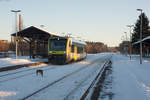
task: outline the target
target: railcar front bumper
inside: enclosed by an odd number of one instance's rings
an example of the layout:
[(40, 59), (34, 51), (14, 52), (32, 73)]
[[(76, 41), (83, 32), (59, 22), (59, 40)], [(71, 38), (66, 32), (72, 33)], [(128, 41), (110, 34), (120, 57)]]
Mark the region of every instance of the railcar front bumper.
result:
[(66, 62), (66, 54), (60, 54), (62, 55), (58, 54), (53, 55), (55, 54), (51, 55), (49, 55), (49, 62), (56, 64), (65, 64)]

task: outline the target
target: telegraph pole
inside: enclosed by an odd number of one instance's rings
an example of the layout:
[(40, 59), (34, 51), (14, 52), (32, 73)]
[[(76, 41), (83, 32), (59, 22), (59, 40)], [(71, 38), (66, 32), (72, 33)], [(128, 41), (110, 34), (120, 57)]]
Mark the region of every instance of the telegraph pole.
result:
[(131, 59), (132, 47), (132, 46), (131, 43), (132, 45), (131, 40), (132, 42), (131, 35), (131, 28), (135, 25), (128, 25), (126, 26), (130, 28), (130, 61)]
[(142, 64), (142, 54), (143, 56), (142, 51), (142, 9), (138, 9), (136, 10), (141, 12), (141, 17), (140, 30), (140, 64)]
[(18, 42), (17, 29), (18, 31), (17, 24), (17, 13), (22, 11), (20, 10), (12, 10), (10, 11), (15, 13), (16, 20), (15, 18), (16, 22), (16, 59), (18, 59)]

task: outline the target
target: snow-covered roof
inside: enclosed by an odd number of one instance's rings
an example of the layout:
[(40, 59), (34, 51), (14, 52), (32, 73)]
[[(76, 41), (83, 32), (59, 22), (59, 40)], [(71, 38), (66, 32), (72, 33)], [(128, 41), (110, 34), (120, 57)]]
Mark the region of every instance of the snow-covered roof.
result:
[(132, 45), (134, 45), (144, 41), (150, 39), (150, 36), (148, 36), (143, 39), (133, 43)]
[[(42, 28), (33, 26), (31, 26), (29, 27), (24, 29), (18, 32), (17, 33), (18, 36), (29, 38), (33, 38), (33, 35), (36, 35), (36, 38), (40, 40), (40, 39), (45, 40), (46, 40), (51, 36), (60, 36), (60, 35), (46, 30)], [(16, 36), (16, 33), (14, 33), (10, 35), (15, 36)]]
[(43, 28), (39, 27), (35, 26), (37, 27), (34, 26), (34, 27), (46, 32), (52, 35), (59, 36), (61, 36), (59, 34), (52, 32), (49, 31)]

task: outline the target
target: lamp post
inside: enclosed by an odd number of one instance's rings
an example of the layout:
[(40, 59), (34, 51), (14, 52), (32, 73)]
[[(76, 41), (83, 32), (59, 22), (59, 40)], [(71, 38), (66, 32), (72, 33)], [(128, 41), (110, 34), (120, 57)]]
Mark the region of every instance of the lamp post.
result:
[(132, 50), (131, 39), (131, 28), (135, 25), (128, 25), (126, 26), (130, 28), (130, 61), (131, 59), (131, 54)]
[(126, 41), (128, 41), (127, 36), (127, 32), (124, 32), (125, 34)]
[(122, 51), (123, 49), (122, 53), (125, 54), (126, 49), (125, 51), (125, 46), (124, 42), (125, 44), (125, 39), (124, 34), (122, 37), (121, 35), (122, 45)]
[(141, 18), (140, 31), (140, 64), (142, 64), (142, 9), (138, 9), (136, 10), (141, 12)]
[(127, 51), (128, 53), (127, 48), (127, 40), (128, 42), (127, 37), (127, 32), (123, 32), (125, 33), (125, 43), (124, 41), (125, 45), (125, 49), (126, 55), (127, 57)]
[(22, 11), (20, 10), (11, 10), (11, 12), (14, 12), (16, 17), (16, 59), (18, 59), (17, 55), (18, 57), (18, 43), (17, 30), (17, 13)]

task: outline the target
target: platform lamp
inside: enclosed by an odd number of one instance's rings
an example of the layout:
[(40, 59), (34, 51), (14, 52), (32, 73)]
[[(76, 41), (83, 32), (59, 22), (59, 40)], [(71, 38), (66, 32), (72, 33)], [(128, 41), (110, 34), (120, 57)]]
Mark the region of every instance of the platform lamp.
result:
[(130, 61), (131, 59), (131, 55), (132, 49), (131, 36), (131, 28), (135, 26), (133, 25), (128, 25), (126, 26), (130, 28)]
[(18, 59), (18, 42), (17, 29), (18, 29), (17, 26), (17, 13), (22, 11), (20, 10), (11, 10), (11, 12), (14, 12), (16, 17), (15, 21), (16, 19), (16, 59)]
[(124, 32), (125, 36), (125, 41), (128, 41), (127, 32)]
[(143, 56), (142, 51), (142, 11), (144, 10), (140, 9), (138, 9), (136, 10), (141, 12), (141, 17), (140, 30), (140, 64), (142, 64), (142, 54)]
[(125, 43), (124, 41), (125, 45), (124, 43), (125, 49), (126, 54), (125, 52), (126, 57), (128, 53), (127, 44), (128, 39), (127, 36), (127, 32), (124, 32), (125, 36)]

